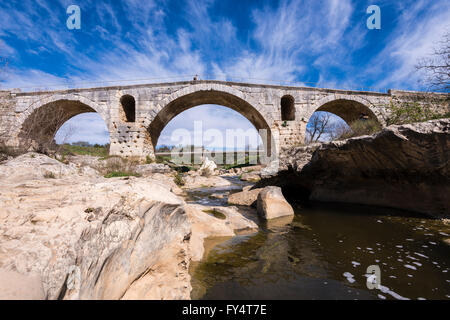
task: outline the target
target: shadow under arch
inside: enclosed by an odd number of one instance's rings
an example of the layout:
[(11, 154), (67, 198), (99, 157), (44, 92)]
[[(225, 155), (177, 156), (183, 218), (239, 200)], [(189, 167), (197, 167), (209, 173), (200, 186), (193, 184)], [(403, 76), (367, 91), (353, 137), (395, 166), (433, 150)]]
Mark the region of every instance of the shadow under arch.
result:
[(265, 130), (267, 137), (261, 136), (267, 156), (270, 156), (276, 147), (272, 141), (273, 137), (270, 127), (266, 120), (257, 109), (245, 100), (230, 93), (216, 90), (200, 90), (194, 92), (188, 93), (171, 101), (161, 108), (148, 127), (148, 131), (152, 142), (153, 148), (155, 148), (161, 133), (165, 126), (175, 117), (179, 114), (189, 109), (200, 105), (209, 104), (221, 105), (229, 108), (239, 113), (251, 122), (260, 134), (261, 130)]
[(20, 140), (20, 144), (28, 148), (31, 146), (36, 150), (47, 148), (52, 145), (56, 134), (63, 124), (75, 116), (85, 113), (98, 113), (108, 127), (103, 115), (93, 107), (79, 100), (58, 99), (53, 101), (35, 106), (31, 112), (22, 122), (18, 136)]
[(362, 118), (362, 117), (366, 117), (365, 119), (375, 120), (381, 127), (381, 124), (379, 120), (372, 110), (365, 104), (359, 101), (347, 99), (336, 99), (324, 103), (314, 110), (313, 113), (318, 111), (322, 111), (332, 113), (338, 116), (344, 120), (347, 124), (351, 124), (353, 122)]

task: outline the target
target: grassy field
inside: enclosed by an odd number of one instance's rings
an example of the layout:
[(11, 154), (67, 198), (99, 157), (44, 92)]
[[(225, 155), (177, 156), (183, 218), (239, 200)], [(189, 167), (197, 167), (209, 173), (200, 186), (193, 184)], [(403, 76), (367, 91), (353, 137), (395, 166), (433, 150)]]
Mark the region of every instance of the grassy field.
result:
[(81, 146), (75, 145), (65, 144), (60, 146), (62, 149), (61, 154), (66, 155), (71, 155), (69, 154), (78, 155), (87, 155), (101, 157), (108, 157), (109, 155), (109, 145), (104, 145), (106, 146), (101, 145), (87, 146)]

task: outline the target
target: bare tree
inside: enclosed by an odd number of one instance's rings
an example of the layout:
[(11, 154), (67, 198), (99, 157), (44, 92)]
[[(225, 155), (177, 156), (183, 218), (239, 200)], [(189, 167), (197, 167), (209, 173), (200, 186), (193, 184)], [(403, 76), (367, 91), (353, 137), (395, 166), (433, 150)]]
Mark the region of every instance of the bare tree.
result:
[(353, 132), (351, 128), (347, 123), (343, 122), (338, 122), (340, 123), (335, 123), (330, 131), (329, 135), (330, 139), (328, 140), (332, 141), (344, 139), (351, 136)]
[(421, 70), (425, 71), (426, 77), (424, 81), (431, 88), (440, 90), (449, 91), (450, 89), (450, 33), (448, 30), (444, 35), (441, 41), (439, 41), (434, 49), (433, 53), (430, 57), (421, 59), (416, 66), (417, 70)]
[(76, 131), (76, 126), (72, 125), (74, 124), (68, 124), (70, 125), (65, 125), (63, 129), (62, 127), (58, 132), (59, 137), (61, 145), (68, 144), (70, 140), (70, 139), (74, 134)]
[[(26, 150), (32, 150), (48, 154), (52, 154), (56, 152), (57, 146), (54, 138), (57, 131), (70, 117), (67, 111), (63, 107), (55, 106), (48, 106), (48, 107), (35, 110), (27, 119), (22, 126), (19, 137), (21, 146)], [(72, 134), (74, 130), (69, 130), (67, 134)], [(65, 141), (69, 136), (64, 136)]]
[(317, 113), (312, 116), (306, 130), (306, 136), (305, 141), (307, 144), (311, 143), (315, 143), (321, 141), (319, 140), (331, 132), (330, 124), (331, 114), (326, 112), (320, 112), (322, 113)]

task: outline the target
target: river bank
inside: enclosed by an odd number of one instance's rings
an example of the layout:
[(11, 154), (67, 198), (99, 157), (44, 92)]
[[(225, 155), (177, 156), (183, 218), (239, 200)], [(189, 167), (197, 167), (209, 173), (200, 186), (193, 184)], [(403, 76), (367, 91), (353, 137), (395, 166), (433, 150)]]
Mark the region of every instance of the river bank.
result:
[[(253, 232), (229, 237), (213, 237), (205, 240), (205, 253), (202, 260), (191, 263), (190, 271), (192, 290), (191, 299), (385, 299), (450, 299), (450, 260), (448, 256), (450, 241), (450, 225), (445, 221), (430, 218), (425, 215), (400, 210), (359, 205), (332, 204), (309, 202), (308, 205), (295, 206), (295, 216), (268, 221), (258, 219), (255, 208), (238, 206), (240, 212), (246, 212), (254, 217), (259, 228)], [(190, 201), (200, 201), (207, 205), (225, 205), (229, 192), (230, 187), (217, 190), (192, 189), (188, 192)], [(369, 290), (366, 284), (368, 266), (377, 265), (381, 270), (381, 286), (379, 290)], [(227, 194), (218, 204), (217, 198), (208, 196), (219, 193)]]
[(285, 150), (280, 156), (278, 170), (263, 172), (264, 179), (257, 186), (274, 185), (282, 187), (286, 196), (292, 199), (303, 199), (313, 201), (361, 204), (370, 206), (389, 207), (421, 213), (437, 218), (450, 218), (450, 212), (450, 123), (450, 119), (441, 119), (407, 125), (386, 127), (380, 132), (371, 136), (363, 136), (345, 140)]
[[(163, 164), (139, 164), (130, 172), (103, 173), (103, 167), (117, 166), (114, 159), (78, 156), (59, 161), (37, 153), (29, 153), (0, 162), (0, 290), (2, 299), (341, 299), (450, 299), (450, 265), (449, 255), (450, 227), (447, 218), (448, 162), (448, 119), (413, 126), (389, 127), (379, 134), (322, 145), (291, 149), (281, 156), (279, 172), (268, 172), (269, 168), (253, 167), (209, 171), (206, 175), (199, 170), (181, 174)], [(295, 214), (272, 220), (258, 212), (260, 201), (273, 201), (294, 208)], [(371, 291), (366, 284), (370, 265), (381, 269), (381, 287)], [(262, 199), (260, 186), (280, 185), (290, 204), (283, 197)], [(415, 200), (400, 195), (414, 189)], [(377, 194), (381, 201), (374, 202)]]

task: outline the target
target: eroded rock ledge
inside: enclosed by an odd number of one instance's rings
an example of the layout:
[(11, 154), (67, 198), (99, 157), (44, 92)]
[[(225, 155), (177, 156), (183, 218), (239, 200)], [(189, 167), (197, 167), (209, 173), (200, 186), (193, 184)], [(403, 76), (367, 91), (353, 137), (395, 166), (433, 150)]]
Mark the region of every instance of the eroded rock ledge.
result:
[[(105, 178), (93, 168), (86, 164), (86, 160), (65, 164), (41, 154), (28, 153), (0, 164), (0, 299), (189, 299), (192, 288), (189, 272), (190, 261), (199, 261), (205, 253), (204, 239), (210, 237), (230, 237), (236, 235), (235, 230), (255, 230), (259, 227), (232, 207), (214, 208), (186, 203), (178, 194), (183, 192), (173, 181), (173, 172), (162, 174), (165, 170), (144, 170), (143, 177)], [(208, 214), (214, 209), (224, 217), (219, 219)], [(215, 183), (220, 177), (210, 179)]]
[(450, 144), (450, 119), (442, 119), (408, 125), (387, 127), (379, 133), (371, 136), (365, 136), (323, 144), (289, 149), (280, 156), (280, 166), (277, 173), (263, 172), (264, 179), (257, 186), (274, 185), (282, 186), (287, 195), (294, 198), (304, 198), (315, 201), (351, 203), (390, 207), (423, 213), (439, 218), (450, 218), (450, 196), (449, 164)]

